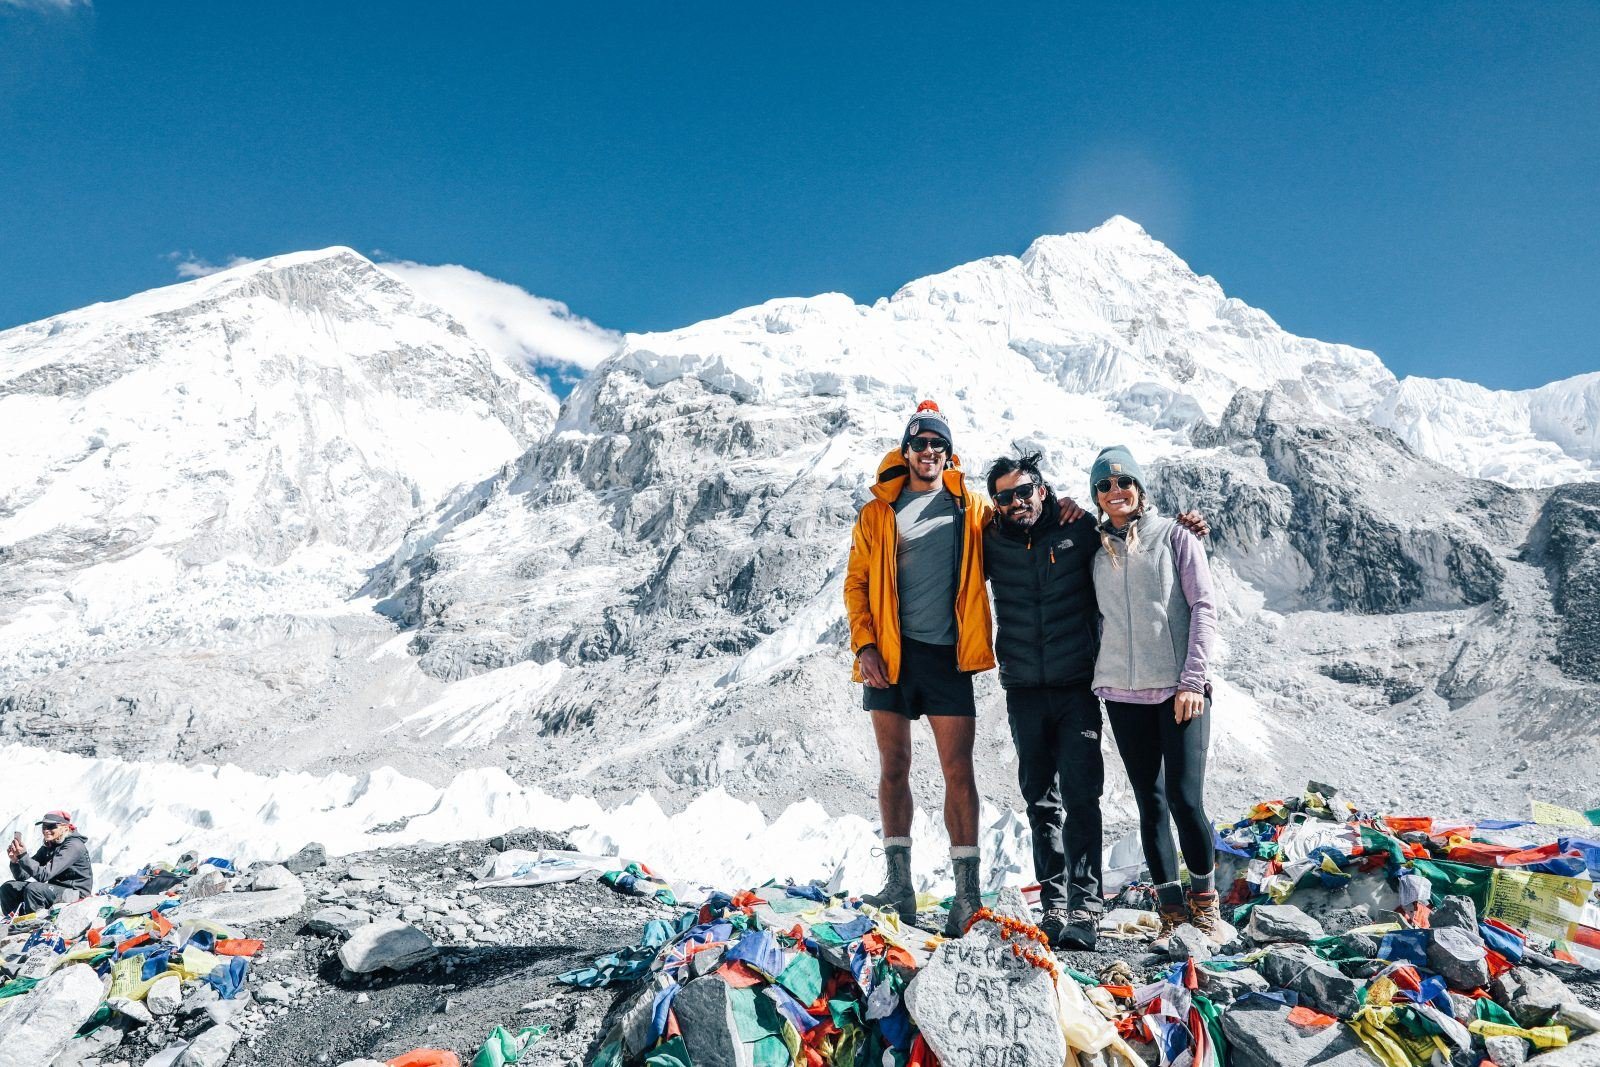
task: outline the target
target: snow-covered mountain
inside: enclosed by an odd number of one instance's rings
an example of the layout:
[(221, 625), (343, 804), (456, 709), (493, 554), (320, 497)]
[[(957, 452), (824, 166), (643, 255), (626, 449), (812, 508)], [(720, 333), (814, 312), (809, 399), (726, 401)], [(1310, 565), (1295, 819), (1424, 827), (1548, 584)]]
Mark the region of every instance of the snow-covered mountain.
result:
[[(1449, 742), (1475, 743), (1513, 725), (1530, 738), (1551, 736), (1597, 696), (1590, 682), (1551, 663), (1562, 631), (1537, 543), (1541, 498), (1432, 463), (1365, 419), (1397, 385), (1371, 353), (1294, 337), (1235, 301), (1125, 219), (1084, 234), (1041, 239), (1022, 258), (997, 257), (919, 281), (869, 308), (839, 296), (777, 301), (668, 333), (635, 336), (569, 397), (555, 430), (464, 507), (420, 528), (388, 568), (385, 608), (407, 627), (420, 670), (459, 689), (519, 685), (533, 662), (565, 674), (508, 718), (496, 744), (537, 751), (539, 782), (625, 792), (644, 785), (682, 796), (714, 783), (779, 805), (811, 795), (836, 808), (856, 803), (876, 774), (848, 675), (840, 588), (849, 525), (877, 461), (923, 396), (943, 404), (970, 473), (1013, 446), (1039, 447), (1063, 491), (1084, 497), (1083, 473), (1098, 446), (1122, 440), (1169, 473), (1169, 505), (1201, 503), (1218, 521), (1215, 551), (1235, 636), (1219, 670), (1229, 693), (1215, 765), (1241, 798), (1259, 790), (1262, 767), (1289, 783), (1334, 761), (1375, 790), (1408, 772), (1389, 760), (1413, 718), (1452, 717)], [(1428, 788), (1446, 807), (1463, 801), (1478, 761), (1445, 745)], [(1010, 795), (1004, 718), (987, 714), (982, 725), (991, 795)], [(482, 699), (418, 721), (430, 730), (478, 721)], [(1510, 776), (1479, 802), (1497, 805), (1522, 787)], [(1265, 671), (1253, 659), (1268, 639), (1284, 653)], [(985, 708), (999, 705), (991, 680), (981, 680)]]
[[(5, 732), (47, 733), (59, 701), (27, 694), (74, 692), (69, 733), (105, 736), (136, 726), (164, 751), (185, 721), (258, 710), (295, 692), (298, 661), (319, 654), (296, 639), (332, 626), (373, 560), (389, 549), (412, 521), (460, 486), (482, 478), (546, 433), (557, 408), (546, 384), (471, 337), (459, 322), (350, 249), (333, 248), (272, 258), (0, 333), (0, 699), (7, 701)], [(22, 724), (30, 709), (45, 717), (34, 729)]]
[[(287, 257), (0, 335), (0, 443), (16, 457), (0, 520), (0, 737), (88, 753), (229, 760), (255, 770), (397, 768), (440, 785), (462, 768), (493, 766), (532, 786), (618, 799), (653, 788), (669, 808), (717, 784), (775, 814), (791, 801), (817, 797), (831, 812), (869, 811), (875, 760), (848, 671), (840, 588), (849, 528), (877, 463), (921, 398), (940, 401), (969, 474), (1016, 447), (1040, 448), (1059, 489), (1080, 499), (1094, 450), (1122, 441), (1158, 472), (1163, 505), (1201, 505), (1212, 517), (1225, 620), (1214, 770), (1220, 805), (1335, 777), (1378, 804), (1392, 791), (1443, 809), (1522, 810), (1515, 751), (1494, 738), (1591, 750), (1598, 677), (1584, 646), (1600, 623), (1600, 527), (1586, 485), (1551, 493), (1516, 487), (1596, 477), (1591, 380), (1502, 405), (1487, 432), (1445, 401), (1446, 383), (1398, 382), (1373, 353), (1289, 335), (1123, 218), (1087, 233), (1041, 238), (1022, 257), (993, 257), (914, 282), (868, 308), (839, 295), (777, 300), (670, 332), (631, 336), (551, 413), (537, 386), (391, 277), (345, 250)], [(1008, 737), (993, 677), (982, 677), (981, 776), (989, 797), (1013, 802)], [(1540, 788), (1575, 803), (1600, 786), (1600, 761), (1573, 759), (1574, 781)], [(99, 343), (48, 348), (81, 317)], [(88, 440), (114, 411), (119, 445)], [(928, 752), (917, 769), (929, 800), (937, 765)], [(145, 391), (100, 398), (126, 378)], [(39, 404), (34, 433), (11, 429)], [(1534, 435), (1557, 451), (1516, 451)]]
[(1600, 371), (1521, 391), (1491, 390), (1473, 383), (1450, 379), (1404, 378), (1368, 415), (1373, 421), (1398, 433), (1413, 449), (1463, 473), (1525, 486), (1544, 486), (1595, 479), (1600, 468)]

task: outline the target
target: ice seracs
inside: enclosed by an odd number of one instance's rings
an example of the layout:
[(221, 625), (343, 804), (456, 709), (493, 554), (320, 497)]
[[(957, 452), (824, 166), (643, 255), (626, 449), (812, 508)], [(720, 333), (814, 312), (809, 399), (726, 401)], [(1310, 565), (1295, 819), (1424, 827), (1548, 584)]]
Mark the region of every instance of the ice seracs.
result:
[(1600, 371), (1525, 390), (1491, 390), (1474, 383), (1450, 379), (1405, 378), (1370, 413), (1371, 420), (1394, 431), (1417, 451), (1470, 476), (1491, 478), (1514, 485), (1539, 487), (1595, 479), (1600, 465)]

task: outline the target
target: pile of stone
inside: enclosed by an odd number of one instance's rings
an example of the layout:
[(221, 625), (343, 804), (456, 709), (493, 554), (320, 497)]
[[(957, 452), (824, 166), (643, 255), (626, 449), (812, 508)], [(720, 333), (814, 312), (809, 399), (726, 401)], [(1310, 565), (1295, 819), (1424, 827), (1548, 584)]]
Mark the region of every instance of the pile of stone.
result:
[[(1021, 897), (1009, 890), (962, 939), (948, 941), (879, 914), (855, 898), (823, 897), (817, 888), (768, 885), (713, 901), (564, 980), (635, 985), (595, 1061), (608, 1067), (662, 1064), (985, 1064), (1101, 1067), (1182, 1064), (1198, 1067), (1441, 1067), (1445, 1064), (1554, 1067), (1600, 1066), (1600, 979), (1594, 867), (1600, 866), (1600, 846), (1581, 834), (1510, 819), (1469, 825), (1363, 814), (1315, 784), (1302, 799), (1264, 802), (1219, 835), (1219, 885), (1228, 887), (1229, 923), (1219, 934), (1182, 925), (1159, 954), (1114, 939), (1089, 973), (1074, 971), (1042, 945)], [(1123, 931), (1155, 928), (1155, 915), (1134, 923), (1122, 917)]]
[(220, 1067), (252, 1028), (249, 968), (262, 943), (244, 935), (253, 925), (277, 921), (300, 912), (306, 895), (299, 878), (284, 865), (267, 865), (242, 873), (222, 857), (203, 860), (191, 853), (174, 863), (155, 863), (88, 898), (39, 913), (11, 917), (0, 930), (0, 1067), (68, 1067), (102, 1061), (134, 1036), (139, 1047), (160, 1050), (150, 1061), (165, 1067)]

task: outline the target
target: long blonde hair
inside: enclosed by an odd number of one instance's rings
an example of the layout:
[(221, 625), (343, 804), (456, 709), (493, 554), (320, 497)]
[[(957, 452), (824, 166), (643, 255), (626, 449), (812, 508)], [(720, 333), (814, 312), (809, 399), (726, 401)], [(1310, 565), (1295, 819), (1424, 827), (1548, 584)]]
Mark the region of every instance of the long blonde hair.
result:
[(1114, 569), (1121, 566), (1121, 556), (1114, 543), (1122, 541), (1127, 555), (1131, 555), (1137, 551), (1139, 544), (1139, 520), (1146, 515), (1148, 508), (1148, 497), (1141, 483), (1135, 481), (1139, 495), (1138, 507), (1129, 515), (1125, 537), (1120, 538), (1113, 536), (1108, 530), (1109, 520), (1105, 512), (1099, 507), (1098, 494), (1096, 492), (1096, 511), (1100, 521), (1096, 526), (1102, 546), (1109, 557)]

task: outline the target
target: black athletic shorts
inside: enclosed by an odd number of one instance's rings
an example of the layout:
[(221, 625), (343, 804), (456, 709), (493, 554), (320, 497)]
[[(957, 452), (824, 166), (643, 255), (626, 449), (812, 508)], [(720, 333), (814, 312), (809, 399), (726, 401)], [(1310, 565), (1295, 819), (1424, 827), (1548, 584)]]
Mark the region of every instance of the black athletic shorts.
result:
[(863, 707), (869, 711), (889, 711), (915, 721), (925, 715), (976, 717), (972, 675), (957, 670), (955, 645), (934, 645), (903, 638), (898, 682), (884, 690), (863, 684)]

